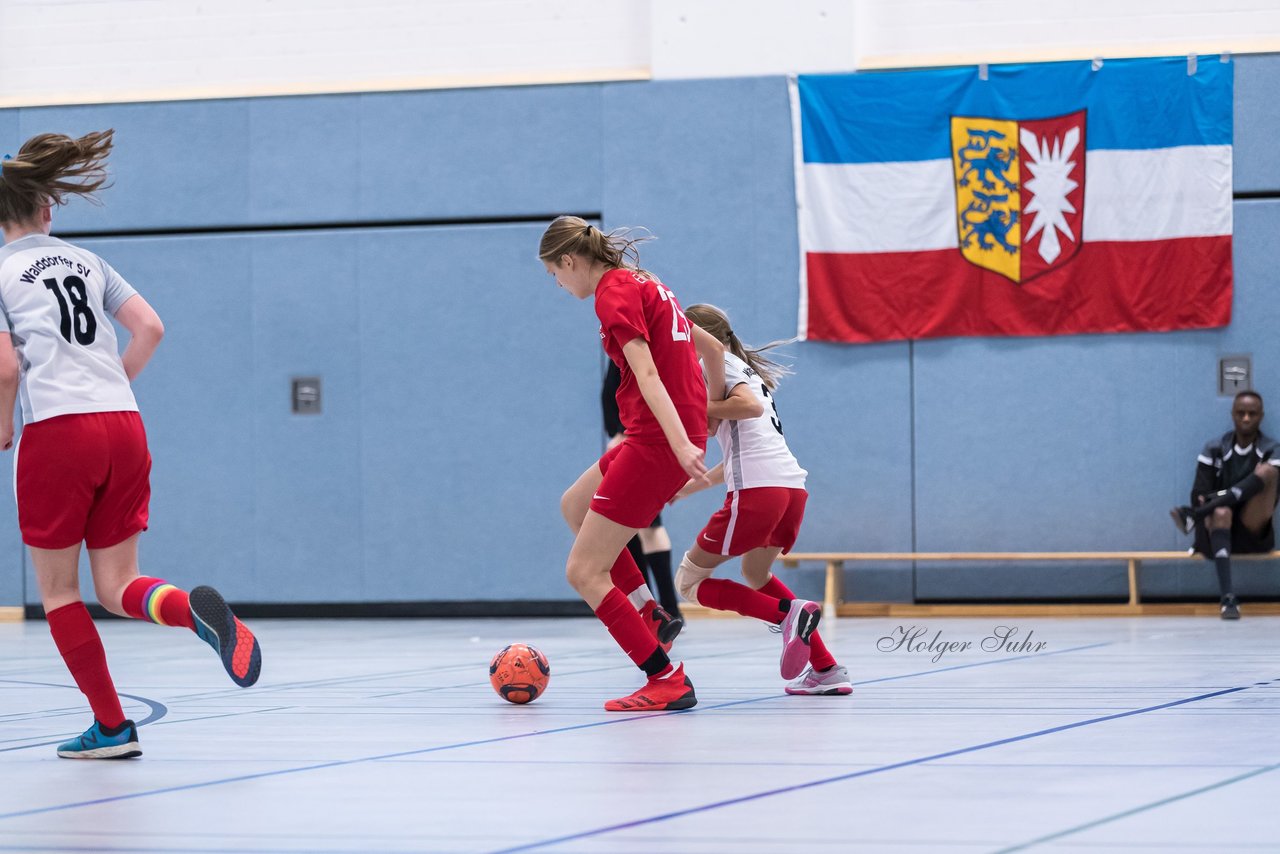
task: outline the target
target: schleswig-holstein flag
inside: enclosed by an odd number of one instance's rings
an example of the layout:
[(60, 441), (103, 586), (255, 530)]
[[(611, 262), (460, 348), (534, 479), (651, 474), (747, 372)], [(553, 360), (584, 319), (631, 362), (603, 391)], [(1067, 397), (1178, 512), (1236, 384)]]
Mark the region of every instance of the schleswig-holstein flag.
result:
[(955, 336), (1045, 335), (1096, 332), (1153, 331), (1224, 326), (1230, 321), (1232, 277), (1232, 65), (1212, 56), (1193, 64), (1183, 58), (1143, 60), (992, 66), (983, 80), (977, 68), (797, 77), (792, 86), (801, 271), (800, 337), (812, 340), (858, 342)]

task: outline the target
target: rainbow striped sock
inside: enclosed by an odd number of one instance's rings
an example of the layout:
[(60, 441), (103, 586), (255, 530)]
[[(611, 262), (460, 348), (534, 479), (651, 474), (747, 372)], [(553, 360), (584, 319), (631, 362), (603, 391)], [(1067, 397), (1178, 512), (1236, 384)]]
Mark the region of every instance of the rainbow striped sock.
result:
[(169, 626), (178, 626), (194, 630), (194, 622), (191, 615), (187, 592), (163, 580), (141, 576), (128, 585), (122, 595), (122, 607), (126, 614), (133, 618)]

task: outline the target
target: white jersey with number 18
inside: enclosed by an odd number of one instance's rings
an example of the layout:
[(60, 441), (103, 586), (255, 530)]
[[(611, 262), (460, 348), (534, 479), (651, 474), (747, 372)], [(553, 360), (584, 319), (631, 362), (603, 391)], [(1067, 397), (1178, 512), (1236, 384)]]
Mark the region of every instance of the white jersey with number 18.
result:
[(725, 396), (729, 395), (736, 386), (745, 384), (764, 407), (764, 413), (756, 418), (722, 422), (717, 429), (716, 437), (722, 449), (724, 460), (724, 477), (727, 491), (764, 487), (804, 488), (807, 472), (800, 466), (787, 445), (772, 396), (759, 375), (743, 360), (726, 350), (725, 357)]
[(0, 248), (0, 303), (18, 358), (21, 372), (20, 397), (25, 424), (67, 414), (116, 411), (136, 411), (138, 407), (122, 363), (111, 317), (136, 291), (97, 255), (47, 235), (27, 235)]

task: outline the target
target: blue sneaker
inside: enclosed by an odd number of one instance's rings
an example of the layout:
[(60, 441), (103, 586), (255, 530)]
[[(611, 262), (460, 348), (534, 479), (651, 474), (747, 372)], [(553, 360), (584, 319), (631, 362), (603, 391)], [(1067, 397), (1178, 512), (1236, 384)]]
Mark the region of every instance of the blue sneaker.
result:
[(219, 593), (210, 586), (198, 586), (189, 593), (189, 605), (197, 635), (211, 646), (218, 653), (229, 676), (240, 687), (252, 686), (259, 677), (261, 662), (260, 647), (253, 633), (236, 617)]
[(115, 729), (108, 729), (95, 719), (94, 724), (80, 736), (60, 745), (57, 750), (57, 755), (62, 758), (81, 759), (122, 759), (140, 757), (142, 753), (139, 744), (136, 725), (130, 720), (126, 720)]

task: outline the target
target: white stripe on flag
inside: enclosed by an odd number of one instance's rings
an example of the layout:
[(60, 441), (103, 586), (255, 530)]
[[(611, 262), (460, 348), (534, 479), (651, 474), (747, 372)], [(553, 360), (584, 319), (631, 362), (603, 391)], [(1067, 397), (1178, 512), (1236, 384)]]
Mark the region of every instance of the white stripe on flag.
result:
[(958, 242), (951, 161), (947, 160), (857, 164), (804, 164), (804, 207), (800, 211), (800, 233), (805, 251), (850, 253), (912, 251), (957, 248)]
[[(804, 193), (805, 185), (803, 170), (802, 120), (797, 76), (793, 74), (788, 77), (788, 87), (792, 125), (794, 182), (797, 208), (802, 219), (807, 204)], [(802, 262), (799, 267), (800, 300), (799, 305), (797, 339), (807, 340), (808, 308), (808, 292), (807, 265)], [(802, 259), (806, 250), (804, 234), (798, 234), (799, 242), (799, 252)]]
[(1230, 235), (1232, 231), (1232, 146), (1188, 146), (1153, 150), (1106, 150), (1089, 153), (1086, 166), (1084, 241), (1146, 241), (1191, 237)]
[[(951, 162), (947, 159), (900, 163), (848, 164), (804, 164), (803, 174), (805, 206), (798, 211), (803, 251), (848, 253), (925, 251), (958, 248)], [(1150, 241), (1175, 238), (1226, 235), (1232, 234), (1232, 146), (1188, 146), (1162, 149), (1091, 151), (1087, 153), (1084, 241)]]

